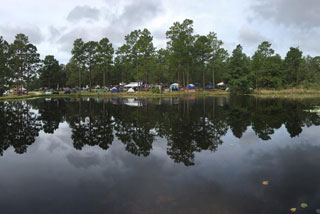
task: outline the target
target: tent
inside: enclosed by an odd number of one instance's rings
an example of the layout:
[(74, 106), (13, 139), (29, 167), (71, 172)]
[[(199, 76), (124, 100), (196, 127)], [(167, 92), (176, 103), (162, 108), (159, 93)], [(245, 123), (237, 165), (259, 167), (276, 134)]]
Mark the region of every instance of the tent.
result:
[(221, 82), (217, 84), (217, 87), (220, 89), (225, 89), (226, 87), (224, 82)]
[(213, 84), (207, 84), (206, 87), (206, 89), (213, 89)]
[(179, 84), (178, 83), (174, 83), (170, 85), (170, 91), (179, 91)]
[(188, 87), (188, 89), (196, 89), (194, 85), (193, 84), (189, 84)]
[(141, 86), (142, 86), (142, 82), (132, 82), (128, 84), (123, 87), (127, 89), (132, 88), (137, 88)]
[(130, 98), (131, 99), (127, 99), (127, 101), (124, 101), (124, 104), (128, 106), (135, 107), (139, 107), (143, 106), (143, 102), (142, 104), (141, 100), (134, 99)]
[(118, 88), (114, 87), (110, 89), (111, 93), (119, 93), (120, 92)]
[(195, 86), (193, 84), (189, 84), (186, 91), (189, 92), (195, 92), (196, 90)]
[(130, 88), (130, 90), (129, 88), (127, 92), (130, 93), (134, 93), (136, 91), (132, 88)]

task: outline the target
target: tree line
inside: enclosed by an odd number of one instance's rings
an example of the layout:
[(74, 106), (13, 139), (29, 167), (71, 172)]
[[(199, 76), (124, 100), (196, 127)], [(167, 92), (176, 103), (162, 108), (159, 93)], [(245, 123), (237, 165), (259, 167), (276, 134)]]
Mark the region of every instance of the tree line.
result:
[(247, 93), (252, 89), (277, 89), (298, 87), (309, 88), (317, 88), (320, 81), (320, 57), (304, 56), (299, 47), (290, 47), (284, 59), (272, 49), (272, 44), (267, 41), (263, 41), (252, 56), (248, 56), (243, 52), (243, 48), (239, 43), (230, 55), (227, 50), (223, 48), (223, 41), (218, 38), (216, 33), (211, 32), (207, 35), (198, 35), (194, 33), (193, 20), (187, 19), (182, 22), (176, 22), (166, 31), (167, 47), (158, 49), (154, 47), (153, 37), (148, 29), (136, 30), (125, 36), (125, 43), (116, 49), (108, 38), (103, 38), (99, 41), (84, 41), (80, 38), (74, 41), (72, 51), (72, 57), (66, 65), (60, 64), (54, 56), (50, 55), (41, 60), (36, 46), (30, 43), (27, 36), (19, 33), (11, 45), (0, 36), (0, 94), (10, 87), (25, 88), (31, 90), (36, 88), (83, 87), (88, 85), (91, 90), (95, 85), (108, 86), (122, 82), (139, 81), (151, 84), (176, 82), (184, 86), (190, 83), (195, 83), (204, 89), (210, 83), (214, 89), (217, 82), (225, 82), (233, 93)]

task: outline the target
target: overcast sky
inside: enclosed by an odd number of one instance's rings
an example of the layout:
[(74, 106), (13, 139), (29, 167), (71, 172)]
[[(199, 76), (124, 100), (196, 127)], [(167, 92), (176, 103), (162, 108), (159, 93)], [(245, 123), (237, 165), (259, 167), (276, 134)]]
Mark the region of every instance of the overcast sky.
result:
[(26, 0), (7, 0), (0, 9), (0, 33), (8, 42), (12, 42), (16, 33), (24, 33), (29, 36), (30, 41), (37, 46), (42, 58), (46, 55), (53, 55), (62, 63), (67, 63), (70, 57), (73, 41), (77, 38), (82, 38), (86, 41), (91, 40), (99, 40), (104, 37), (108, 37), (116, 48), (123, 43), (125, 35), (136, 29), (148, 28), (154, 36), (154, 44), (158, 47), (166, 47), (165, 31), (176, 21), (182, 21), (187, 18), (194, 20), (195, 34), (207, 34), (211, 31), (217, 32), (219, 39), (223, 40), (225, 48), (231, 53), (237, 44), (242, 44), (246, 53), (251, 55), (262, 41), (266, 40), (271, 42), (276, 52), (284, 57), (290, 46), (298, 46), (303, 50), (304, 54), (313, 56), (320, 55), (320, 0), (89, 0)]

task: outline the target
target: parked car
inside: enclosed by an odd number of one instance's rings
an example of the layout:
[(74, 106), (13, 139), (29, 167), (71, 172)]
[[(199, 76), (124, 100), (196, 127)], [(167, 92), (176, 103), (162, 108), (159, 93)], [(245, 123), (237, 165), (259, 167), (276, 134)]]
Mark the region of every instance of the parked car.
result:
[(54, 94), (59, 94), (59, 91), (58, 90), (54, 90), (53, 93)]
[(65, 89), (64, 92), (64, 94), (70, 94), (71, 92), (71, 90), (69, 89)]
[(10, 92), (8, 90), (4, 92), (3, 95), (4, 96), (10, 95), (9, 94)]

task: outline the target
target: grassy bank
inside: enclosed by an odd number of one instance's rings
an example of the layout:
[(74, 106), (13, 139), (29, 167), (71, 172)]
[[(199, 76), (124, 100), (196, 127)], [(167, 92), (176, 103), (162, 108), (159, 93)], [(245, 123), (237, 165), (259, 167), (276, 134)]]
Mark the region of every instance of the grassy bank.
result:
[(292, 88), (294, 89), (290, 89), (272, 90), (265, 90), (267, 89), (255, 90), (252, 94), (252, 95), (257, 97), (274, 98), (305, 98), (320, 97), (320, 90), (308, 89), (302, 89)]
[(89, 97), (94, 97), (117, 98), (153, 98), (168, 97), (191, 96), (226, 96), (230, 93), (218, 90), (217, 90), (215, 91), (198, 91), (193, 93), (179, 92), (173, 92), (163, 93), (159, 94), (150, 92), (143, 92), (129, 93), (125, 92), (117, 93), (112, 93), (108, 92), (100, 94), (96, 92), (81, 92), (68, 94), (64, 94), (62, 91), (58, 96), (57, 94), (45, 95), (44, 93), (40, 92), (31, 92), (27, 95), (25, 95), (19, 96), (10, 94), (10, 95), (2, 97), (0, 97), (0, 101), (13, 100), (35, 99), (36, 98), (66, 98)]
[[(129, 93), (125, 92), (117, 93), (112, 93), (108, 92), (100, 94), (96, 92), (82, 92), (67, 94), (62, 93), (61, 91), (59, 95), (46, 95), (42, 92), (31, 92), (27, 95), (18, 96), (10, 94), (9, 96), (0, 97), (0, 101), (13, 100), (20, 100), (42, 98), (67, 98), (90, 97), (94, 97), (117, 98), (150, 98), (173, 97), (177, 97), (184, 96), (182, 97), (195, 96), (227, 96), (230, 94), (224, 91), (218, 90), (213, 91), (198, 91), (193, 93), (179, 92), (173, 92), (163, 93), (159, 94), (150, 92), (143, 92)], [(293, 89), (271, 90), (267, 90), (263, 89), (261, 90), (254, 90), (251, 96), (262, 98), (289, 98), (294, 99), (311, 98), (320, 97), (320, 90), (306, 89)]]

